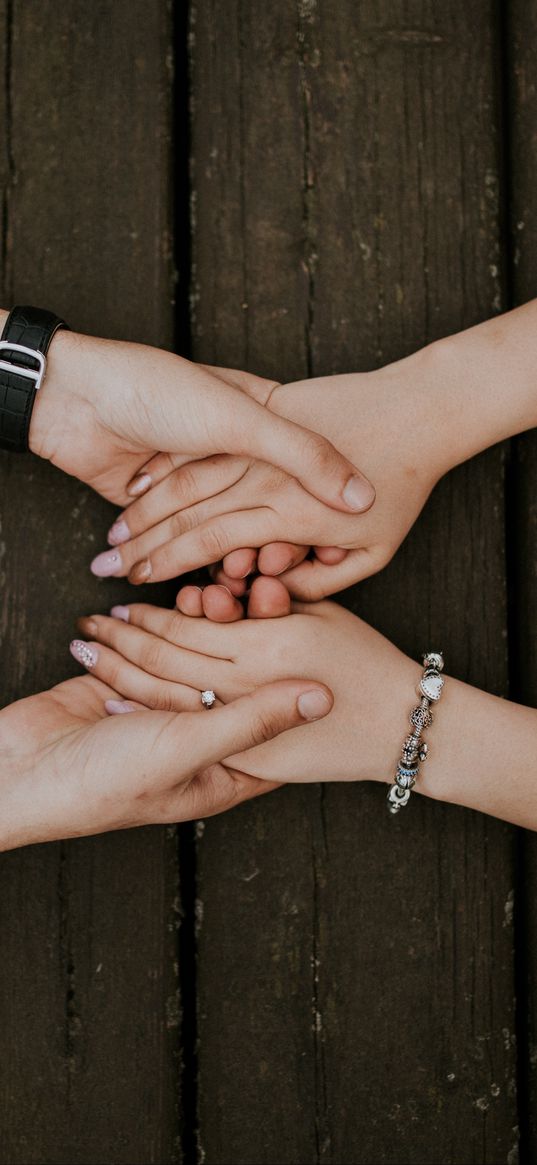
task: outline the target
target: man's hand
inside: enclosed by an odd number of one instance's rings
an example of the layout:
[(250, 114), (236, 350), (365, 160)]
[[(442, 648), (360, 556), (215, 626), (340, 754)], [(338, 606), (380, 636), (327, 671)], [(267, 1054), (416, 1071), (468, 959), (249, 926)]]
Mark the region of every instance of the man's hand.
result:
[[(323, 436), (272, 414), (262, 406), (274, 384), (254, 378), (217, 376), (204, 366), (194, 364), (172, 353), (137, 344), (102, 340), (60, 330), (51, 346), (45, 380), (35, 403), (30, 429), (30, 449), (87, 483), (109, 499), (124, 505), (129, 500), (128, 486), (135, 475), (134, 494), (145, 486), (139, 472), (157, 451), (188, 461), (216, 453), (229, 453), (257, 457), (294, 475), (304, 488), (329, 507), (354, 513), (367, 509), (374, 500), (374, 488)], [(6, 314), (0, 312), (0, 326)]]

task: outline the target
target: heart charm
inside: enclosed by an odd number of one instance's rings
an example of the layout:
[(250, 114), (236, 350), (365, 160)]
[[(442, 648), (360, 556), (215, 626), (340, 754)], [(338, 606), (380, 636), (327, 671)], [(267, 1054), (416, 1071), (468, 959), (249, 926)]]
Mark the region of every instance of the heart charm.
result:
[(435, 702), (439, 700), (444, 686), (444, 678), (438, 673), (425, 674), (419, 684), (419, 693), (427, 699)]

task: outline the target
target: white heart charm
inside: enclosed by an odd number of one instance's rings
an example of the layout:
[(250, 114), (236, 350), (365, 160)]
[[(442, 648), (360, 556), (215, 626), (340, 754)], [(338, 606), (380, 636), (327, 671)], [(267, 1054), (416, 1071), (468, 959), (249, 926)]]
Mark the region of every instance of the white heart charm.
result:
[(420, 694), (429, 700), (435, 702), (439, 700), (444, 686), (444, 678), (438, 673), (423, 676), (419, 686), (419, 690)]

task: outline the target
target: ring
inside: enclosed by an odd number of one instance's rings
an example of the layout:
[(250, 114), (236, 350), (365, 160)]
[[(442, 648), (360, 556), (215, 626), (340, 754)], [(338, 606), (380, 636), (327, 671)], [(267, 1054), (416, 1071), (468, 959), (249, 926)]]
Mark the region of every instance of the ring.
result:
[(216, 701), (216, 696), (213, 690), (205, 690), (201, 692), (201, 702), (204, 707), (208, 709), (212, 708)]

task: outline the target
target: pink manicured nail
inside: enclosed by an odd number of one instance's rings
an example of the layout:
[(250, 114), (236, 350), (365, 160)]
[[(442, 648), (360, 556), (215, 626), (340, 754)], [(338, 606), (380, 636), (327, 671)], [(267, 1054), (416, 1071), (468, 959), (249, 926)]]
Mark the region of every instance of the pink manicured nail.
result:
[(122, 714), (136, 711), (135, 706), (128, 701), (107, 700), (104, 705), (106, 712), (110, 715)]
[(108, 540), (110, 545), (115, 546), (125, 542), (129, 540), (131, 536), (129, 528), (125, 520), (123, 519), (119, 519), (113, 524), (108, 533)]
[(110, 616), (117, 619), (124, 621), (128, 623), (130, 618), (129, 607), (121, 605), (118, 605), (113, 607), (110, 611)]
[(128, 495), (136, 497), (145, 492), (149, 489), (152, 483), (152, 479), (150, 475), (146, 473), (142, 473), (135, 476), (127, 489)]
[(305, 720), (314, 721), (327, 715), (331, 708), (331, 704), (325, 693), (320, 690), (311, 690), (300, 695), (297, 702), (298, 709), (301, 715)]
[(117, 550), (103, 552), (94, 558), (90, 566), (91, 572), (98, 577), (106, 577), (116, 575), (122, 568), (122, 561), (120, 552)]
[(356, 512), (362, 512), (368, 509), (373, 503), (375, 499), (375, 490), (371, 483), (365, 478), (358, 476), (353, 476), (348, 481), (343, 492), (343, 499), (349, 507), (351, 509)]
[(90, 670), (96, 665), (98, 658), (98, 653), (95, 647), (81, 640), (73, 640), (70, 644), (70, 651), (74, 658), (86, 668)]

